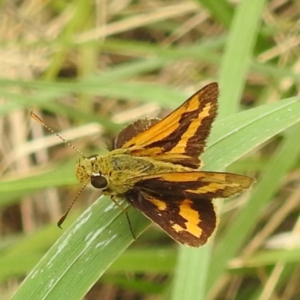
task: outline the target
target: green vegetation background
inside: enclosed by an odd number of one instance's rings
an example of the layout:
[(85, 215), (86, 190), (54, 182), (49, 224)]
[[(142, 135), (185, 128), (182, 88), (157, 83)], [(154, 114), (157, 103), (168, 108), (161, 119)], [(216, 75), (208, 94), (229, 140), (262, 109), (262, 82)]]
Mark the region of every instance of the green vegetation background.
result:
[[(3, 38), (0, 47), (1, 76), (0, 80), (1, 148), (0, 221), (1, 225), (0, 266), (1, 297), (8, 300), (15, 291), (13, 299), (119, 299), (294, 299), (299, 298), (299, 186), (300, 105), (297, 88), (299, 84), (298, 44), (300, 7), (296, 1), (242, 1), (234, 3), (225, 1), (103, 1), (44, 1), (2, 2), (0, 9), (0, 28)], [(28, 115), (32, 109), (50, 126), (85, 153), (103, 153), (105, 138), (116, 133), (127, 123), (146, 116), (162, 116), (179, 105), (192, 93), (211, 81), (218, 81), (221, 90), (219, 115), (209, 139), (207, 150), (202, 157), (206, 170), (228, 170), (256, 177), (256, 183), (250, 191), (235, 199), (216, 202), (220, 218), (218, 231), (206, 246), (196, 249), (181, 247), (156, 228), (138, 212), (129, 209), (130, 219), (139, 238), (133, 242), (125, 216), (107, 198), (99, 198), (99, 193), (88, 189), (82, 194), (61, 231), (54, 224), (80, 189), (74, 174), (74, 165), (79, 155), (47, 132)]]

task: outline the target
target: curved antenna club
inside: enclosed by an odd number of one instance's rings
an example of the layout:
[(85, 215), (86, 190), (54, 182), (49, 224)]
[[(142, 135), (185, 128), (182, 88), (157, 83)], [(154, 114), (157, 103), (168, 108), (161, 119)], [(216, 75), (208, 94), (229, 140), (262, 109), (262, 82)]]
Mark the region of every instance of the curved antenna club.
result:
[(70, 211), (72, 207), (83, 191), (87, 185), (89, 181), (89, 178), (84, 184), (77, 194), (72, 202), (66, 211), (62, 216), (57, 223), (57, 226), (62, 229), (61, 225), (62, 225)]
[(36, 115), (32, 110), (30, 113), (30, 115), (31, 117), (38, 122), (49, 131), (54, 134), (66, 144), (80, 154), (84, 157), (85, 157), (83, 153), (76, 147), (68, 141), (66, 140), (60, 135), (51, 128), (46, 124), (43, 122), (41, 118)]

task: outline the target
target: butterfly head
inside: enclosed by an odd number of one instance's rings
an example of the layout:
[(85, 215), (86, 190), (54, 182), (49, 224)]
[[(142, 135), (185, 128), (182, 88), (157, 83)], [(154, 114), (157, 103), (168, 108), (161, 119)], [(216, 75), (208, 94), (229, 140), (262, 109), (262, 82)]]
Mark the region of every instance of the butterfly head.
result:
[(103, 175), (103, 170), (102, 172), (103, 164), (103, 157), (98, 155), (91, 155), (93, 156), (85, 157), (79, 161), (76, 168), (76, 176), (78, 180), (80, 183), (84, 183), (90, 180), (92, 186), (98, 189), (102, 190), (106, 189), (108, 185), (108, 181), (107, 177)]

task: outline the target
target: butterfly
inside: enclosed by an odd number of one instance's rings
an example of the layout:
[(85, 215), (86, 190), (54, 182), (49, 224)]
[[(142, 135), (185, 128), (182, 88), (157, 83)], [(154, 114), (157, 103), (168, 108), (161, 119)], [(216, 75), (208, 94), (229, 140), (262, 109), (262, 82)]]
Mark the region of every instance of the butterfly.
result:
[[(161, 120), (157, 119), (142, 119), (125, 127), (113, 141), (112, 151), (105, 155), (92, 155), (87, 157), (79, 150), (46, 125), (38, 116), (31, 112), (31, 116), (83, 156), (76, 168), (76, 174), (78, 181), (84, 184), (77, 197), (88, 183), (100, 190), (105, 195), (111, 196), (112, 200), (122, 209), (118, 203), (118, 199), (126, 199), (130, 205), (141, 212), (156, 224), (178, 243), (194, 247), (198, 247), (205, 244), (216, 228), (217, 219), (213, 203), (213, 198), (227, 198), (235, 195), (250, 187), (253, 182), (253, 178), (233, 173), (200, 171), (203, 164), (199, 157), (205, 148), (212, 124), (217, 115), (218, 99), (219, 92), (217, 83), (211, 83), (199, 90), (174, 111)], [(63, 223), (76, 197), (67, 211), (58, 222), (58, 227)], [(125, 211), (132, 235), (134, 235), (127, 212)]]
[(101, 190), (104, 195), (111, 196), (115, 202), (119, 199), (125, 198), (131, 206), (138, 210), (160, 227), (178, 243), (194, 247), (198, 247), (205, 244), (216, 228), (217, 219), (212, 199), (217, 198), (226, 198), (240, 193), (251, 186), (253, 178), (247, 176), (223, 172), (212, 172), (200, 171), (203, 164), (199, 157), (204, 150), (213, 122), (217, 114), (218, 87), (217, 83), (211, 83), (194, 94), (177, 109), (161, 120), (157, 119), (145, 119), (139, 120), (123, 129), (115, 139), (113, 143), (113, 150), (106, 155), (93, 155), (82, 159), (77, 166), (76, 175), (79, 181), (86, 184), (90, 182), (93, 187)]

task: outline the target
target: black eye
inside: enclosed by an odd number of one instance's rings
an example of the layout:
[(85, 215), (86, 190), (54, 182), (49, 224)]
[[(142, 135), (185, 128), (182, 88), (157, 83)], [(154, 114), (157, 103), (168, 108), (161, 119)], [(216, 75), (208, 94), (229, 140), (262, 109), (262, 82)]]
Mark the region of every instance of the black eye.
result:
[(108, 183), (106, 178), (100, 175), (95, 175), (97, 176), (91, 176), (91, 182), (92, 186), (99, 189), (103, 189), (107, 187)]

